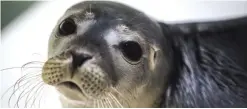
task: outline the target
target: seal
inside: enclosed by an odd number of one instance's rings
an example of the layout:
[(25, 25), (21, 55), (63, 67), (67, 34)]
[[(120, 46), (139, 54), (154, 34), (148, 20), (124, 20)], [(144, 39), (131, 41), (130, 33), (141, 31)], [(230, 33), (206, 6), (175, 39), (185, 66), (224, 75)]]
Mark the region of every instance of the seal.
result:
[(158, 23), (152, 20), (144, 14), (127, 6), (118, 3), (101, 1), (86, 1), (75, 5), (68, 9), (58, 23), (51, 35), (49, 40), (48, 59), (43, 67), (42, 76), (44, 82), (57, 88), (57, 89), (61, 94), (61, 100), (64, 107), (155, 107), (158, 98), (163, 92), (167, 80), (165, 79), (171, 67), (168, 63), (170, 62), (171, 56), (169, 53), (170, 46), (164, 41), (166, 40), (160, 28)]
[(247, 23), (246, 18), (232, 21), (228, 21), (182, 24), (175, 24), (169, 25), (152, 19), (143, 13), (133, 8), (119, 3), (107, 1), (85, 1), (71, 6), (60, 19), (54, 29), (49, 39), (48, 58), (42, 69), (42, 78), (45, 83), (55, 87), (61, 95), (60, 98), (63, 107), (98, 107), (102, 108), (115, 107), (247, 107), (247, 63), (247, 53), (244, 49), (247, 45), (245, 42), (247, 38)]

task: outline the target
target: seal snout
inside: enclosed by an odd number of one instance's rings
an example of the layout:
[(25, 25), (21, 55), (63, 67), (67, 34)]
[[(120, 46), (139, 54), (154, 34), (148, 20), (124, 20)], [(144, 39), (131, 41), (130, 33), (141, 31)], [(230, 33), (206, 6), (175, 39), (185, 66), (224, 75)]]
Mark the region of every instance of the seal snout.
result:
[[(72, 90), (78, 92), (82, 94), (88, 98), (98, 98), (102, 96), (106, 91), (107, 87), (109, 87), (109, 79), (108, 79), (106, 74), (102, 68), (96, 64), (94, 64), (98, 62), (93, 61), (93, 56), (85, 53), (77, 52), (72, 52), (70, 51), (68, 56), (68, 53), (63, 53), (59, 55), (52, 58), (48, 59), (43, 67), (42, 73), (42, 77), (44, 82), (55, 87), (57, 87), (61, 90), (62, 89), (62, 93), (68, 93), (64, 90)], [(59, 88), (59, 87), (63, 87), (63, 88)]]

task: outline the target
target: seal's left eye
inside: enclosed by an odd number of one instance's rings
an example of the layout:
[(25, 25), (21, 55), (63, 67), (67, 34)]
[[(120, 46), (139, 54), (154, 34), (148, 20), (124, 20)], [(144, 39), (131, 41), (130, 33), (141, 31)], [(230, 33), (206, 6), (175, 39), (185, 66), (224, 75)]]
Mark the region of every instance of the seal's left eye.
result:
[(64, 22), (63, 20), (59, 26), (59, 34), (63, 36), (69, 35), (75, 33), (76, 31), (76, 26), (75, 22), (71, 19), (65, 19)]
[(121, 50), (124, 56), (129, 60), (133, 62), (135, 62), (139, 61), (142, 56), (142, 50), (140, 46), (137, 42), (131, 41), (126, 41), (128, 42), (123, 42), (120, 44)]

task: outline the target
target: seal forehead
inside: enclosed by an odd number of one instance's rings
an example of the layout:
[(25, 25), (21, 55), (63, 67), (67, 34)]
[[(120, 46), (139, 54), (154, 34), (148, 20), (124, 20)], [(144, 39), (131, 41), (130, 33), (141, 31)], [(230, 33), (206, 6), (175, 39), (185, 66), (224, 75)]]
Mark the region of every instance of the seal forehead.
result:
[(115, 27), (110, 29), (104, 33), (105, 38), (104, 36), (104, 38), (108, 44), (109, 45), (116, 45), (120, 43), (120, 42), (124, 40), (126, 41), (130, 40), (134, 40), (140, 42), (138, 41), (142, 41), (144, 42), (142, 38), (140, 38), (140, 35), (136, 32), (130, 29), (127, 25), (123, 24), (117, 24)]
[[(72, 6), (65, 12), (70, 13), (76, 12), (83, 13), (84, 13), (88, 12), (87, 16), (88, 15), (90, 19), (93, 16), (95, 18), (102, 17), (107, 18), (105, 17), (112, 18), (125, 18), (130, 19), (138, 14), (142, 13), (138, 11), (133, 8), (130, 7), (122, 4), (120, 3), (108, 1), (107, 2), (103, 1), (86, 1), (79, 3)], [(91, 11), (93, 14), (94, 15), (90, 14)]]
[(86, 11), (85, 14), (85, 18), (88, 19), (94, 19), (95, 17), (95, 13), (94, 13), (90, 11)]
[(118, 33), (121, 33), (119, 34), (129, 31), (129, 29), (126, 25), (120, 24), (121, 25), (117, 25), (115, 29), (111, 29), (110, 31), (105, 34), (105, 38), (104, 38), (107, 42), (109, 45), (115, 45), (119, 43), (120, 41), (119, 36), (118, 38)]
[(105, 34), (105, 38), (104, 38), (107, 42), (109, 45), (115, 45), (119, 43), (120, 42), (119, 37), (118, 37), (116, 32), (112, 30), (111, 30)]

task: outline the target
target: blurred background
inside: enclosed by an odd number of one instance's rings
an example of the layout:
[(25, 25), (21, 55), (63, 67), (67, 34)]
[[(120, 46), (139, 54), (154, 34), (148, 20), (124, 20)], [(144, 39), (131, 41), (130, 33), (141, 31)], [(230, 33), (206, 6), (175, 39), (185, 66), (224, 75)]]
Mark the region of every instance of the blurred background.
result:
[[(11, 94), (7, 94), (3, 93), (16, 82), (15, 81), (23, 75), (23, 73), (20, 68), (12, 68), (15, 67), (20, 67), (26, 63), (33, 61), (38, 61), (42, 62), (46, 61), (48, 40), (50, 34), (52, 30), (56, 24), (58, 19), (62, 16), (65, 10), (72, 5), (82, 0), (61, 0), (53, 1), (1, 1), (1, 36), (0, 67), (1, 71), (0, 75), (1, 77), (0, 84), (1, 103), (1, 107), (8, 107), (9, 98), (14, 89), (6, 91)], [(200, 21), (204, 21), (221, 20), (241, 17), (242, 16), (247, 16), (247, 1), (234, 1), (236, 0), (228, 1), (218, 1), (214, 0), (210, 1), (201, 1), (183, 0), (184, 1), (169, 0), (111, 0), (126, 4), (135, 8), (145, 13), (154, 19), (168, 23), (176, 23)], [(41, 105), (41, 107), (60, 107), (59, 101), (54, 89), (50, 88), (46, 88), (46, 92), (50, 92), (46, 96), (49, 98), (43, 99), (47, 102)], [(18, 96), (12, 96), (14, 105), (18, 99)], [(38, 74), (41, 69), (35, 69)], [(26, 102), (19, 102), (23, 104)], [(3, 98), (2, 95), (6, 95)]]

